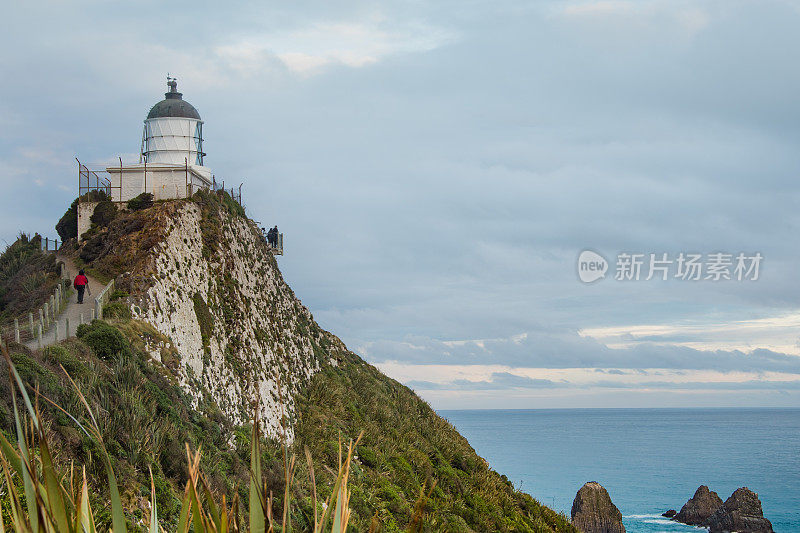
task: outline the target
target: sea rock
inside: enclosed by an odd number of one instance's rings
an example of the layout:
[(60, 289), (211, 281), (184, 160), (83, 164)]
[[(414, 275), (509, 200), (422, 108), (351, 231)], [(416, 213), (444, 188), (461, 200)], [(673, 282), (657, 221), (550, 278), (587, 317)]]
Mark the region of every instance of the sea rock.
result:
[(675, 516), (676, 516), (677, 512), (673, 509), (671, 509), (662, 514), (663, 517), (672, 518)]
[(622, 515), (618, 508), (613, 504), (607, 490), (598, 483), (593, 481), (586, 483), (577, 493), (572, 506), (571, 513), (573, 525), (583, 533), (625, 533), (625, 528), (622, 522)]
[(709, 529), (710, 533), (727, 533), (731, 532), (746, 533), (773, 533), (771, 522), (763, 516), (762, 506), (757, 494), (744, 487), (736, 490), (712, 515), (705, 524)]
[(716, 492), (712, 491), (705, 485), (701, 485), (696, 491), (694, 495), (681, 509), (672, 519), (685, 524), (699, 526), (704, 525), (706, 521), (723, 503), (721, 499)]

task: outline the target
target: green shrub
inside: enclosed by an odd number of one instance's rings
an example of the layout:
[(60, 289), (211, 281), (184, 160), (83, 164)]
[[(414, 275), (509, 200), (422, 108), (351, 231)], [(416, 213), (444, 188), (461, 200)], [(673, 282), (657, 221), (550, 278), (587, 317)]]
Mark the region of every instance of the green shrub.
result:
[(55, 228), (62, 241), (67, 241), (68, 239), (77, 237), (78, 226), (77, 219), (77, 211), (78, 199), (75, 199), (68, 209), (57, 223)]
[(107, 227), (114, 219), (117, 215), (118, 210), (116, 205), (108, 199), (99, 203), (95, 208), (94, 212), (90, 218), (90, 221), (100, 227)]
[(103, 317), (107, 318), (128, 319), (132, 318), (130, 309), (124, 302), (118, 301), (114, 301), (104, 306), (103, 311)]
[[(106, 253), (107, 243), (106, 234), (99, 234), (91, 237), (82, 248), (79, 255), (80, 259), (86, 263), (90, 263), (105, 253)], [(88, 236), (90, 232), (88, 232), (83, 235)]]
[(143, 193), (128, 201), (127, 204), (128, 209), (133, 211), (137, 211), (145, 209), (153, 206), (154, 200), (153, 194), (149, 193)]
[(16, 367), (21, 377), (24, 381), (33, 385), (41, 384), (42, 388), (49, 390), (57, 388), (58, 379), (54, 373), (40, 365), (28, 355), (21, 353), (13, 353), (11, 356), (12, 361)]
[(111, 200), (111, 198), (105, 191), (101, 190), (91, 190), (80, 197), (81, 202), (101, 202)]
[(370, 468), (374, 468), (377, 467), (378, 463), (377, 455), (373, 449), (367, 446), (359, 446), (357, 450), (357, 455), (360, 462), (364, 465)]
[(119, 330), (100, 320), (95, 320), (90, 324), (84, 324), (79, 326), (76, 333), (77, 337), (92, 348), (96, 355), (102, 359), (109, 360), (120, 354), (126, 354), (130, 351), (130, 346), (128, 341)]
[(113, 301), (128, 297), (129, 293), (123, 290), (119, 289), (115, 289), (112, 293), (110, 297), (110, 301)]
[(213, 333), (214, 322), (213, 321), (213, 317), (205, 301), (200, 293), (196, 292), (193, 297), (194, 308), (199, 325), (204, 346), (208, 346)]
[(44, 359), (56, 365), (61, 365), (70, 375), (75, 376), (82, 373), (85, 369), (83, 362), (79, 359), (65, 347), (61, 345), (51, 345), (44, 348), (42, 354)]

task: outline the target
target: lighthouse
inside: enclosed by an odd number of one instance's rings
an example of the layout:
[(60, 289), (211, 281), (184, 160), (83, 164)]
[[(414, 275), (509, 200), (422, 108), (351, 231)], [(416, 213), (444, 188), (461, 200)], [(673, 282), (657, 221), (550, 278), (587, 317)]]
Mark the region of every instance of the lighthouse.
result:
[(167, 82), (168, 91), (163, 99), (151, 107), (145, 119), (138, 163), (124, 165), (121, 160), (119, 165), (110, 166), (105, 169), (108, 177), (101, 176), (78, 161), (78, 237), (82, 236), (91, 226), (90, 218), (98, 201), (89, 192), (96, 191), (104, 193), (114, 202), (122, 205), (141, 194), (151, 194), (154, 200), (164, 200), (191, 197), (197, 190), (213, 188), (214, 178), (210, 169), (203, 163), (206, 155), (203, 149), (203, 122), (197, 109), (183, 98), (177, 87), (177, 79), (168, 77)]
[(152, 106), (144, 121), (139, 162), (135, 164), (106, 167), (111, 182), (110, 186), (112, 201), (125, 202), (143, 193), (150, 193), (157, 200), (184, 198), (198, 190), (211, 187), (213, 179), (212, 172), (204, 163), (205, 153), (203, 149), (203, 122), (197, 109), (183, 98), (177, 87), (177, 79), (167, 77), (167, 90), (163, 99)]
[(187, 158), (190, 165), (203, 168), (203, 145), (202, 130), (203, 122), (196, 108), (182, 98), (183, 94), (177, 91), (177, 79), (168, 78), (169, 91), (165, 95), (165, 99), (155, 104), (150, 110), (144, 122), (140, 162), (184, 165)]

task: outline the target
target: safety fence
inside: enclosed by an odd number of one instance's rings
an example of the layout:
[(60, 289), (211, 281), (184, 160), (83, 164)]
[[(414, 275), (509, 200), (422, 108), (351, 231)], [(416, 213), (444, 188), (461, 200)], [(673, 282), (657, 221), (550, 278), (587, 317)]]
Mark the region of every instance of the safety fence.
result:
[[(58, 317), (66, 307), (70, 293), (70, 287), (69, 280), (62, 279), (48, 300), (39, 308), (4, 324), (0, 324), (0, 343), (7, 345), (11, 342), (31, 344), (38, 340), (38, 347), (42, 346), (42, 338), (51, 328), (55, 328), (55, 339), (59, 338), (59, 329)], [(69, 324), (67, 320), (64, 335), (69, 335)]]
[(115, 287), (115, 281), (111, 280), (95, 299), (95, 305), (94, 314), (97, 318), (102, 319), (103, 317), (103, 307), (109, 302), (110, 298), (114, 291)]
[(41, 237), (41, 250), (45, 252), (57, 252), (61, 243), (58, 239), (51, 239), (47, 237)]
[(86, 200), (91, 202), (90, 192), (101, 193), (110, 199), (112, 196), (112, 186), (109, 179), (105, 177), (100, 177), (96, 172), (89, 169), (76, 158), (78, 165), (79, 196), (79, 201)]

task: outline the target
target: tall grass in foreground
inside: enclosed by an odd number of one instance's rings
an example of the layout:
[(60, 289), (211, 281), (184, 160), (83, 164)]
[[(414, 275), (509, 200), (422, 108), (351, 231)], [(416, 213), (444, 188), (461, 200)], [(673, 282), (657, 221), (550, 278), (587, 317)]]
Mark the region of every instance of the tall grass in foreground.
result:
[[(113, 533), (127, 533), (127, 526), (116, 478), (95, 417), (87, 401), (75, 383), (62, 367), (87, 413), (81, 421), (36, 391), (36, 403), (32, 401), (6, 349), (1, 349), (9, 368), (16, 433), (16, 447), (0, 433), (0, 462), (10, 517), (0, 515), (0, 533), (5, 533), (7, 517), (14, 533), (95, 533), (98, 528), (89, 499), (89, 490), (85, 467), (78, 471), (71, 465), (68, 471), (59, 471), (53, 460), (39, 408), (40, 399), (50, 404), (70, 418), (85, 434), (99, 445), (108, 481)], [(195, 533), (221, 533), (236, 532), (267, 533), (291, 531), (291, 490), (295, 468), (295, 456), (289, 457), (287, 447), (284, 442), (284, 459), (285, 487), (283, 511), (280, 520), (273, 516), (273, 495), (267, 493), (261, 467), (260, 427), (257, 415), (254, 419), (251, 441), (251, 471), (248, 508), (249, 522), (246, 526), (241, 523), (242, 514), (237, 494), (229, 506), (223, 494), (221, 501), (214, 495), (200, 470), (201, 451), (192, 452), (186, 444), (188, 475), (177, 528), (177, 533), (186, 533), (192, 528)], [(313, 495), (314, 519), (313, 533), (345, 533), (350, 516), (348, 483), (354, 450), (360, 439), (349, 441), (345, 451), (340, 440), (338, 472), (330, 496), (319, 511), (311, 452), (305, 449)], [(151, 471), (150, 514), (147, 533), (165, 533), (159, 524), (155, 485)], [(425, 495), (423, 491), (408, 530), (421, 530)], [(17, 391), (22, 399), (24, 416), (20, 416), (17, 398)], [(370, 531), (377, 531), (377, 521), (373, 520)]]

